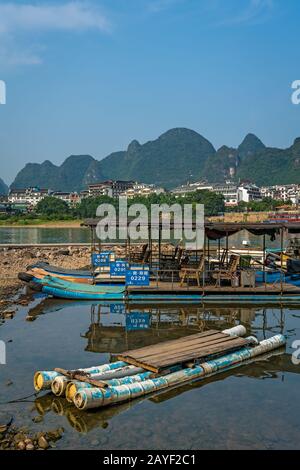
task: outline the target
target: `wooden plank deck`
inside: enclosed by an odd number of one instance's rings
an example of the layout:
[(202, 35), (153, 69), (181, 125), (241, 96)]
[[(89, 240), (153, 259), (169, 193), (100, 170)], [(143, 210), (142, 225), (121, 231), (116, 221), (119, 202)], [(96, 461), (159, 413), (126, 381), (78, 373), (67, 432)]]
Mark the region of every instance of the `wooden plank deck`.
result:
[(203, 287), (195, 285), (186, 285), (180, 286), (180, 282), (151, 281), (149, 286), (140, 287), (132, 286), (128, 286), (128, 292), (135, 294), (139, 293), (152, 294), (175, 293), (182, 294), (196, 294), (200, 295), (207, 294), (215, 294), (219, 295), (224, 294), (224, 295), (233, 293), (238, 294), (280, 294), (281, 292), (287, 294), (300, 294), (300, 288), (291, 284), (283, 283), (281, 288), (281, 283), (261, 285), (254, 287), (238, 287), (207, 285)]
[(249, 341), (243, 338), (233, 336), (214, 330), (209, 331), (187, 336), (179, 339), (167, 341), (162, 343), (133, 350), (127, 351), (121, 354), (117, 355), (117, 359), (128, 363), (151, 371), (155, 373), (159, 373), (168, 368), (177, 364), (184, 365), (184, 364), (206, 359), (213, 356), (216, 356), (233, 351), (249, 344)]

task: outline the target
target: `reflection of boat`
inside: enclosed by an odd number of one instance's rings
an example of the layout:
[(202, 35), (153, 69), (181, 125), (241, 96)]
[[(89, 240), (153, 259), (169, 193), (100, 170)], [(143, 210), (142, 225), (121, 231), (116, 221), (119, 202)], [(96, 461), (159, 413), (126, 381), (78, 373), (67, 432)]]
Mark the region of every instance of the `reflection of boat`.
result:
[[(57, 415), (65, 417), (69, 425), (79, 433), (85, 434), (96, 428), (101, 428), (105, 429), (109, 424), (109, 422), (112, 418), (129, 409), (134, 405), (130, 402), (122, 403), (117, 406), (104, 408), (98, 411), (82, 411), (77, 409), (74, 405), (70, 403), (64, 398), (54, 396), (49, 393), (40, 397), (35, 400), (35, 406), (39, 414), (43, 415), (51, 411)], [(143, 399), (137, 399), (136, 403)]]

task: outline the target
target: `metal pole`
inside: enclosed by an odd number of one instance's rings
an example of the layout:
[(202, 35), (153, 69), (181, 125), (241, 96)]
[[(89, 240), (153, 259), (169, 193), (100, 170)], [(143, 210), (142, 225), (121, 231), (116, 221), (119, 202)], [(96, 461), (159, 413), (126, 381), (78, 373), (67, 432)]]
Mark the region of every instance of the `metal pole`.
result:
[(226, 232), (226, 263), (228, 266), (228, 232)]
[(162, 215), (160, 212), (159, 221), (159, 232), (158, 249), (158, 267), (160, 273), (161, 263), (161, 250), (162, 232), (162, 219), (161, 215)]
[(265, 271), (266, 265), (265, 267), (266, 257), (266, 236), (264, 233), (263, 238), (263, 281), (265, 285), (265, 290), (266, 288), (266, 275)]
[(203, 286), (203, 294), (204, 296), (205, 280), (205, 263), (206, 247), (206, 232), (204, 232), (204, 238), (203, 255), (203, 272), (202, 276)]
[(283, 228), (282, 226), (280, 231), (281, 245), (281, 273), (280, 277), (281, 281), (281, 296), (283, 292), (283, 260)]

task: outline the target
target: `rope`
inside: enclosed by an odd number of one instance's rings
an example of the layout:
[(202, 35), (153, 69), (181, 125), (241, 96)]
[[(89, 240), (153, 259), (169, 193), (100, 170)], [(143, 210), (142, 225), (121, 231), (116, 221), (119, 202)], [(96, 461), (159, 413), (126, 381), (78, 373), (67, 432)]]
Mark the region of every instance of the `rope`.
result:
[(29, 398), (34, 397), (32, 396), (37, 397), (37, 396), (39, 392), (36, 392), (27, 396), (23, 397), (13, 400), (4, 402), (0, 402), (0, 406), (3, 405), (15, 403), (24, 402)]

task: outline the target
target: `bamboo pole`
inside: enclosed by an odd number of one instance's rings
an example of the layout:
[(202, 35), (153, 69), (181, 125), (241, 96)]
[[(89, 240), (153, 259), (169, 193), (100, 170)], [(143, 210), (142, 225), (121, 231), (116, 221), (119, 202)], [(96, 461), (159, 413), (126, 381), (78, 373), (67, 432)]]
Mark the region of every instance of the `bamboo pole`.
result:
[[(46, 390), (51, 388), (52, 381), (57, 377), (63, 375), (53, 370), (51, 371), (37, 371), (34, 375), (34, 387), (36, 391)], [(88, 374), (99, 374), (110, 371), (110, 370), (119, 369), (123, 367), (127, 367), (129, 365), (121, 360), (117, 362), (111, 363), (84, 369), (78, 369), (76, 372), (79, 370)]]
[(286, 342), (286, 338), (282, 335), (278, 335), (263, 341), (259, 345), (252, 348), (245, 347), (237, 351), (206, 362), (192, 368), (188, 368), (160, 377), (130, 384), (117, 386), (104, 389), (98, 388), (82, 389), (77, 392), (73, 400), (75, 405), (78, 409), (85, 410), (104, 406), (132, 399), (167, 388), (177, 386), (189, 381), (202, 378), (237, 367), (246, 361), (283, 346)]

